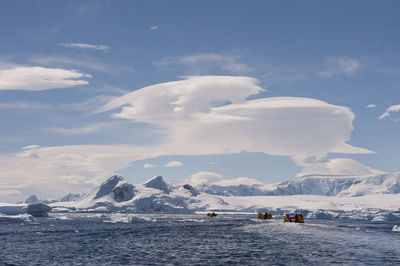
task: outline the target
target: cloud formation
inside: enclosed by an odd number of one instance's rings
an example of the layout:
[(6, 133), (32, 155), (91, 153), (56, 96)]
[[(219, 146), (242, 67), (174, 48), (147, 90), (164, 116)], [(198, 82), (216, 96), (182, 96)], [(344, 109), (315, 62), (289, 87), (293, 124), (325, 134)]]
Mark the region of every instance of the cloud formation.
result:
[(342, 57), (338, 58), (332, 57), (327, 59), (327, 61), (328, 69), (325, 70), (318, 73), (319, 76), (322, 77), (327, 78), (332, 77), (336, 75), (346, 75), (348, 76), (353, 74), (360, 69), (360, 64), (358, 60), (348, 57)]
[(17, 102), (1, 102), (0, 105), (0, 109), (23, 109), (31, 111), (31, 110), (35, 110), (52, 109), (53, 107), (52, 105), (39, 103), (35, 102), (30, 102), (21, 101)]
[(106, 45), (98, 45), (82, 43), (61, 43), (60, 46), (68, 47), (69, 48), (73, 48), (88, 49), (102, 51), (106, 52), (110, 50), (110, 47)]
[(389, 107), (388, 107), (384, 113), (380, 116), (379, 115), (378, 119), (382, 119), (390, 116), (392, 114), (390, 113), (399, 112), (400, 110), (400, 105), (393, 105)]
[(203, 73), (208, 72), (212, 69), (218, 68), (231, 73), (237, 74), (250, 72), (252, 69), (247, 65), (243, 63), (237, 61), (242, 57), (238, 55), (233, 55), (210, 53), (202, 53), (198, 54), (184, 56), (170, 57), (163, 58), (160, 62), (155, 63), (155, 65), (160, 67), (165, 66), (177, 65), (181, 65), (188, 69), (192, 72), (197, 73)]
[(312, 159), (317, 160), (323, 158), (329, 153), (370, 153), (366, 149), (358, 148), (346, 143), (350, 138), (354, 116), (350, 109), (342, 106), (332, 105), (322, 101), (308, 98), (284, 97), (276, 97), (251, 100), (246, 100), (248, 96), (256, 94), (265, 90), (256, 85), (257, 80), (249, 77), (215, 76), (202, 76), (198, 77), (189, 77), (184, 80), (158, 84), (143, 88), (112, 100), (97, 111), (106, 111), (122, 107), (120, 111), (113, 114), (115, 118), (131, 119), (138, 122), (156, 124), (164, 129), (164, 144), (160, 145), (160, 149), (169, 154), (193, 155), (237, 153), (242, 151), (255, 152), (262, 152), (275, 155), (282, 155), (291, 156), (299, 165), (303, 161)]
[(0, 190), (0, 197), (5, 197), (11, 195), (15, 195), (22, 194), (22, 192), (18, 190)]
[(149, 29), (152, 31), (159, 29), (159, 27), (157, 26), (153, 26)]
[(374, 104), (371, 104), (367, 105), (367, 108), (374, 108), (377, 106)]
[(198, 185), (205, 184), (209, 184), (213, 183), (217, 181), (221, 181), (222, 179), (222, 175), (212, 172), (202, 171), (204, 172), (198, 172), (194, 174), (191, 175), (189, 180), (190, 184), (197, 186)]
[(165, 166), (166, 167), (179, 167), (183, 165), (183, 163), (179, 161), (172, 161), (168, 162)]
[(238, 186), (243, 184), (246, 185), (264, 185), (263, 183), (255, 179), (250, 178), (246, 177), (239, 177), (232, 179), (224, 179), (223, 176), (217, 173), (213, 172), (206, 171), (202, 171), (191, 175), (192, 176), (186, 181), (195, 186), (203, 185), (204, 184), (208, 185), (229, 186)]
[(41, 65), (46, 66), (65, 68), (74, 67), (72, 68), (89, 69), (94, 71), (98, 71), (110, 74), (118, 74), (126, 72), (130, 72), (131, 73), (135, 71), (132, 68), (125, 66), (108, 64), (103, 62), (96, 58), (89, 55), (80, 55), (79, 57), (75, 57), (60, 55), (48, 55), (44, 56), (33, 56), (29, 59), (32, 63)]
[(146, 164), (145, 163), (143, 167), (146, 168), (154, 168), (157, 166), (152, 164), (147, 163)]
[(60, 88), (65, 88), (83, 85), (87, 85), (88, 81), (82, 79), (85, 78), (90, 78), (92, 75), (81, 73), (75, 70), (69, 70), (58, 68), (30, 67), (23, 66), (21, 67), (16, 67), (5, 69), (0, 69), (0, 90), (14, 90), (37, 91)]
[(35, 145), (31, 145), (23, 148), (21, 152), (10, 154), (0, 154), (0, 188), (8, 190), (14, 190), (33, 186), (40, 187), (40, 192), (43, 193), (43, 197), (58, 196), (63, 193), (72, 191), (83, 192), (89, 187), (102, 183), (105, 178), (114, 174), (119, 170), (129, 166), (132, 161), (156, 157), (164, 155), (160, 153), (151, 153), (152, 147), (142, 147), (127, 145), (84, 145), (41, 147)]
[(50, 129), (51, 131), (59, 134), (68, 136), (79, 135), (85, 135), (94, 133), (102, 130), (103, 129), (110, 127), (115, 124), (109, 123), (97, 123), (95, 124), (94, 124), (82, 127), (74, 128), (52, 128)]
[(356, 176), (365, 175), (375, 175), (384, 173), (384, 172), (374, 169), (368, 166), (362, 164), (352, 159), (348, 158), (334, 158), (336, 159), (324, 160), (317, 162), (302, 165), (304, 166), (303, 171), (297, 176), (312, 175), (352, 175)]

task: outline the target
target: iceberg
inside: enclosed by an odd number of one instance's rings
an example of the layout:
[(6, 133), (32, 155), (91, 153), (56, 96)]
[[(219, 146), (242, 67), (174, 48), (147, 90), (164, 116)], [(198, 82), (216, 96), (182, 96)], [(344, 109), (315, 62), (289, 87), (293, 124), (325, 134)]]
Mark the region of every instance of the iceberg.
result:
[(36, 203), (38, 204), (31, 204), (27, 205), (24, 209), (26, 213), (31, 215), (35, 217), (48, 217), (48, 213), (52, 208), (49, 206), (45, 204), (41, 203)]
[(331, 220), (333, 217), (330, 213), (326, 211), (319, 210), (317, 211), (313, 211), (308, 213), (306, 217), (306, 219), (318, 219), (327, 220)]
[(378, 213), (372, 220), (374, 222), (378, 222), (395, 221), (399, 221), (400, 219), (400, 217), (399, 217), (395, 215), (391, 212), (380, 212), (382, 213)]
[(104, 222), (117, 223), (148, 223), (153, 221), (149, 218), (139, 217), (136, 215), (132, 214), (114, 213), (109, 216), (109, 220), (105, 220)]
[(14, 215), (25, 214), (25, 212), (23, 209), (25, 205), (25, 204), (14, 204), (1, 203), (0, 206), (0, 214), (9, 215)]

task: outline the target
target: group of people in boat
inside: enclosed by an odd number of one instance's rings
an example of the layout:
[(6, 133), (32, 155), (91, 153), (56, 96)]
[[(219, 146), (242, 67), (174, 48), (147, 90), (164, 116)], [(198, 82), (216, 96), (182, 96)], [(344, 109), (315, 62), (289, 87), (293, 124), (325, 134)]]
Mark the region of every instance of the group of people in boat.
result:
[(263, 213), (265, 214), (258, 212), (258, 218), (261, 219), (271, 219), (273, 218), (272, 214), (270, 214), (267, 212)]
[(284, 222), (291, 222), (300, 223), (304, 223), (304, 218), (303, 214), (299, 213), (297, 213), (292, 217), (291, 218), (289, 214), (285, 214), (284, 218)]
[[(291, 218), (289, 214), (285, 214), (284, 218), (284, 222), (304, 223), (304, 218), (303, 214), (299, 213), (297, 213), (292, 217)], [(269, 212), (262, 213), (258, 212), (258, 218), (261, 219), (271, 219), (273, 218), (272, 214), (268, 213)], [(208, 212), (207, 215), (209, 217), (215, 217), (218, 215), (214, 212)]]

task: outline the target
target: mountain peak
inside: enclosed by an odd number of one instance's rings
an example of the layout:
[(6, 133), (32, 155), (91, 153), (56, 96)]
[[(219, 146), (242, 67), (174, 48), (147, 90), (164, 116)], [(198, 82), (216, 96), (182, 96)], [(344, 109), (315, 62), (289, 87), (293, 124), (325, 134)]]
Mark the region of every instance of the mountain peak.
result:
[(80, 198), (81, 196), (82, 195), (78, 194), (69, 193), (63, 197), (58, 201), (63, 202), (65, 202), (74, 201)]
[(40, 200), (34, 195), (32, 195), (26, 199), (24, 203), (29, 204), (35, 204), (40, 202)]
[(162, 176), (156, 176), (152, 178), (142, 185), (146, 186), (145, 187), (158, 189), (163, 191), (168, 194), (169, 194), (169, 190), (166, 183), (164, 181)]
[(102, 197), (111, 193), (117, 184), (121, 181), (127, 182), (126, 181), (126, 179), (121, 176), (117, 175), (114, 175), (110, 177), (99, 187), (99, 189), (94, 198), (95, 199)]

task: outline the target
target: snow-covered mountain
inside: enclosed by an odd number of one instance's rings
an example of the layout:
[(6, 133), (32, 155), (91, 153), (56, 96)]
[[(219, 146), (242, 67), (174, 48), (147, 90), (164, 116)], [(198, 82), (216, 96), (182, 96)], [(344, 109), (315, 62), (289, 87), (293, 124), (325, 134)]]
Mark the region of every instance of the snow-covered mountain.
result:
[(188, 183), (179, 182), (167, 184), (161, 176), (154, 177), (143, 184), (132, 185), (121, 176), (116, 175), (109, 178), (96, 189), (87, 195), (72, 202), (53, 203), (53, 207), (61, 206), (68, 207), (73, 207), (78, 210), (99, 211), (114, 211), (112, 210), (139, 212), (174, 212), (181, 213), (193, 211), (199, 211), (211, 208), (230, 209), (229, 205), (234, 203), (234, 209), (241, 208), (239, 203), (235, 202), (234, 198), (240, 198), (242, 202), (250, 198), (270, 196), (276, 197), (280, 196), (309, 195), (326, 196), (339, 198), (355, 197), (382, 194), (400, 194), (400, 173), (394, 173), (363, 177), (337, 176), (307, 176), (271, 185), (255, 184), (248, 185), (244, 184), (229, 185), (203, 184), (192, 185)]
[(99, 188), (95, 190), (84, 198), (95, 200), (99, 199), (104, 198), (110, 201), (122, 202), (131, 200), (137, 192), (137, 191), (133, 185), (128, 183), (122, 176), (114, 175), (106, 180)]
[(400, 173), (390, 173), (371, 176), (331, 176), (309, 175), (278, 183), (266, 185), (262, 184), (250, 184), (222, 185), (213, 183), (209, 184), (201, 184), (193, 187), (196, 191), (206, 193), (211, 195), (228, 196), (277, 196), (300, 195), (342, 196), (358, 196), (378, 194), (395, 194), (400, 193)]
[(145, 183), (141, 185), (133, 185), (129, 183), (122, 176), (114, 175), (106, 180), (104, 183), (87, 195), (73, 202), (61, 202), (51, 205), (57, 209), (64, 208), (73, 208), (77, 210), (96, 211), (118, 211), (141, 212), (167, 212), (182, 213), (189, 212), (187, 207), (185, 194), (171, 194), (166, 183), (161, 176), (157, 176), (149, 180)]
[[(167, 213), (189, 213), (199, 211), (239, 211), (243, 212), (268, 211), (279, 214), (300, 210), (310, 217), (366, 217), (372, 219), (371, 217), (390, 217), (400, 217), (400, 173), (391, 173), (372, 176), (357, 177), (345, 176), (323, 176), (311, 175), (275, 184), (265, 185), (261, 183), (243, 184), (236, 182), (223, 182), (207, 184), (190, 183), (190, 179), (167, 184), (161, 176), (154, 177), (143, 184), (131, 184), (121, 176), (116, 175), (109, 178), (101, 185), (85, 196), (73, 200), (73, 196), (65, 197), (64, 201), (49, 204), (56, 211), (111, 212), (154, 213), (158, 212)], [(19, 214), (26, 205), (22, 203), (18, 205), (0, 204), (0, 213)]]
[(268, 186), (264, 191), (264, 195), (311, 195), (334, 196), (359, 196), (377, 194), (395, 194), (400, 193), (400, 173), (392, 173), (390, 174), (383, 174), (372, 176), (357, 177), (345, 176), (328, 176), (310, 175)]

